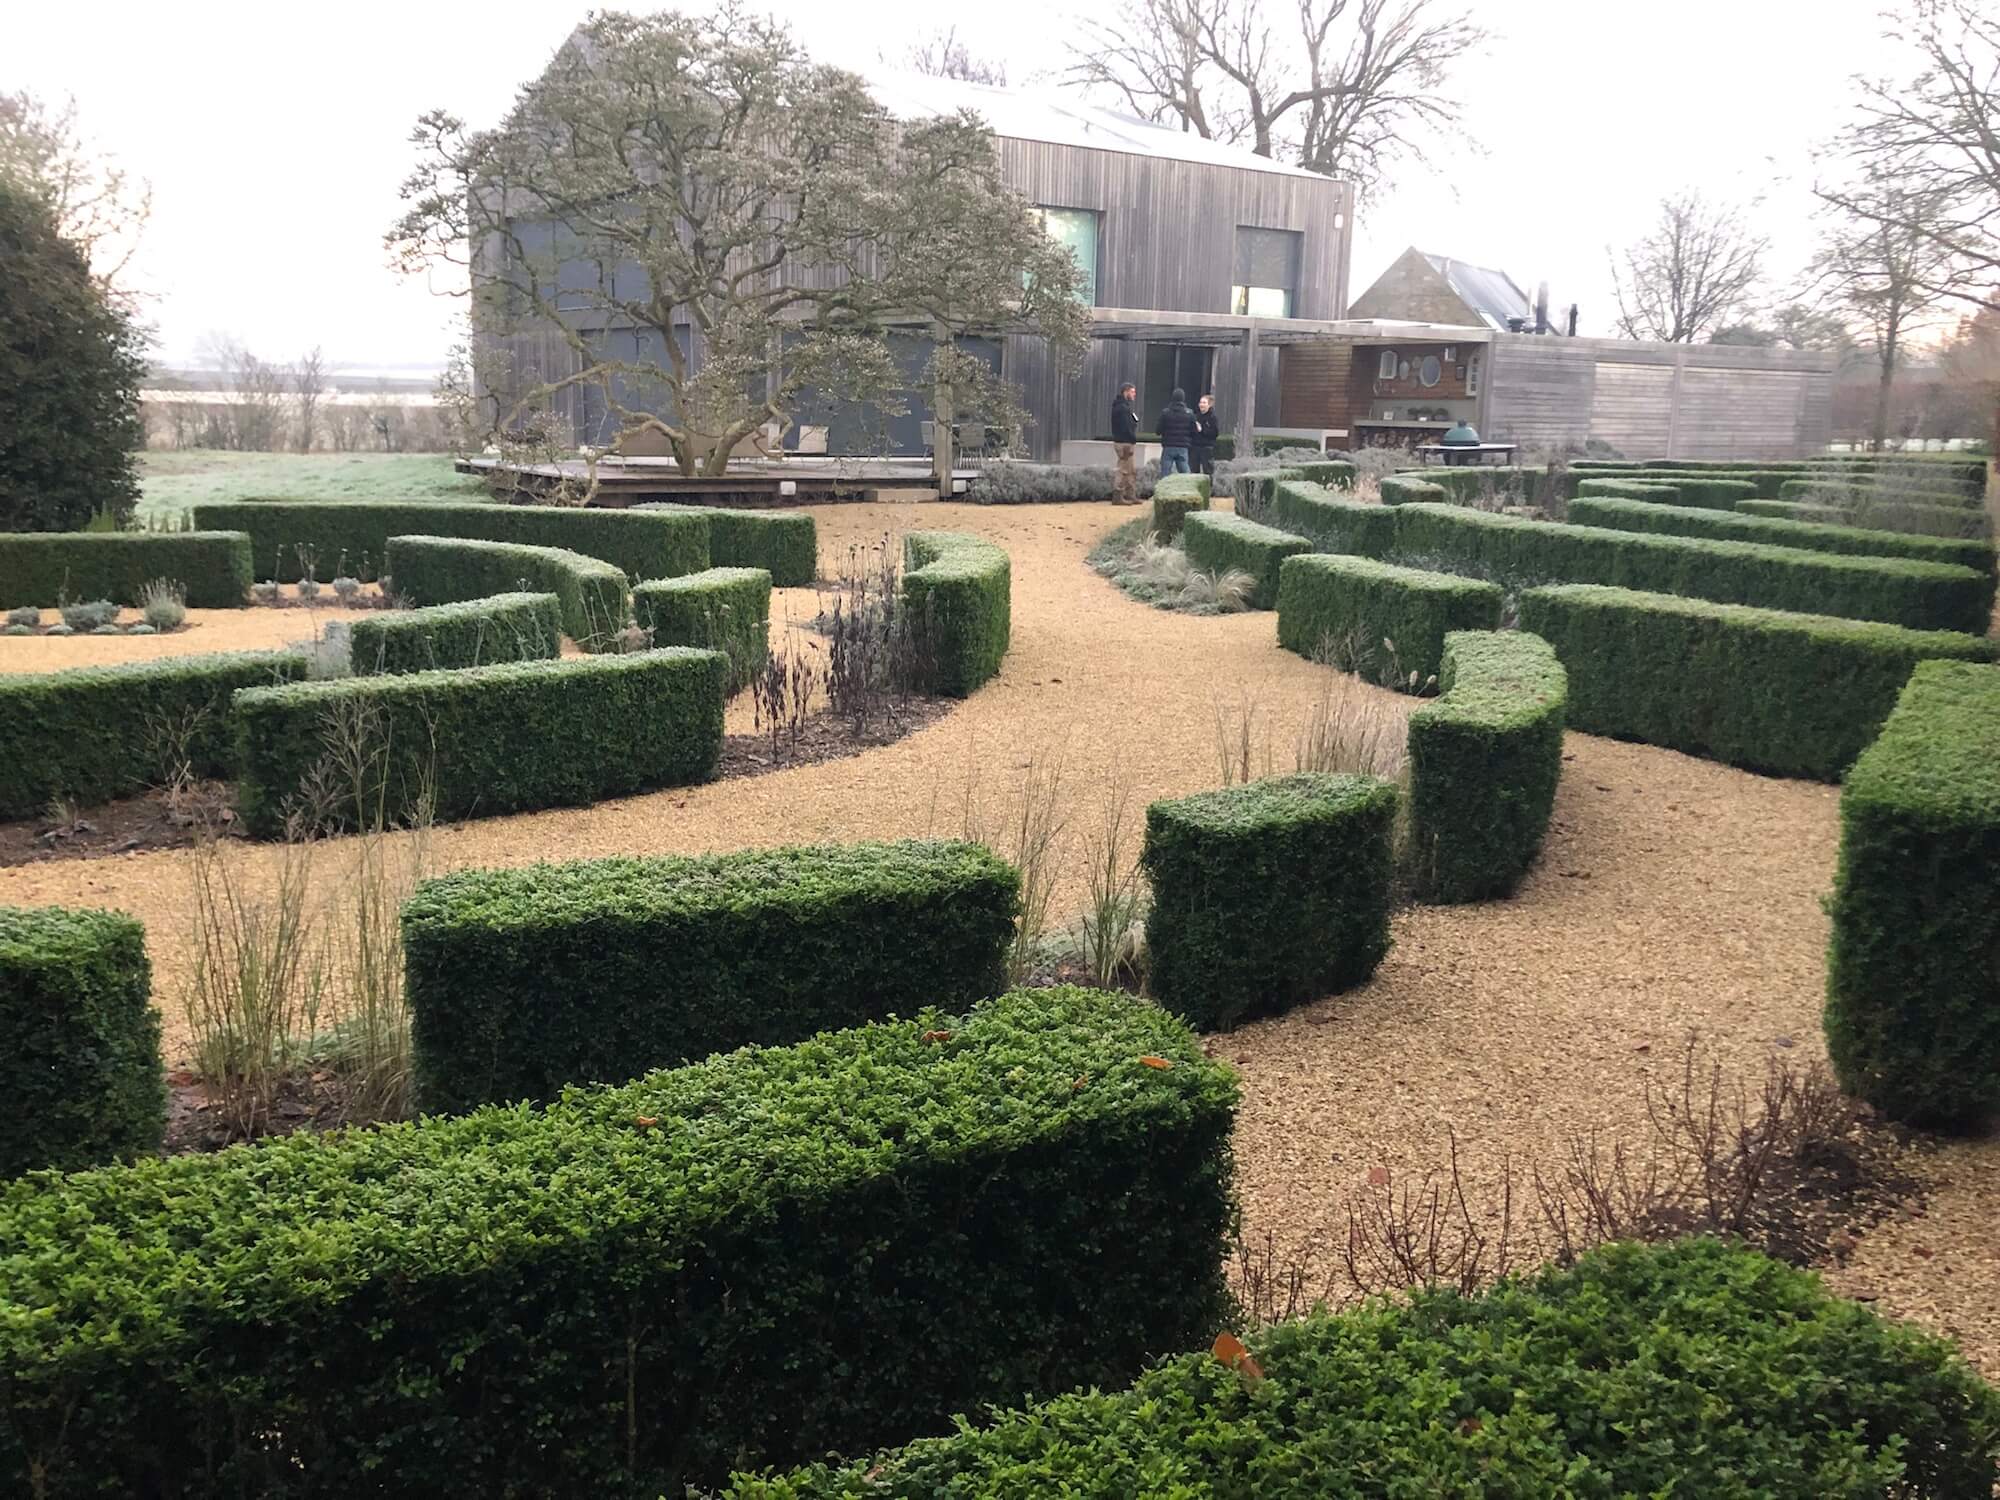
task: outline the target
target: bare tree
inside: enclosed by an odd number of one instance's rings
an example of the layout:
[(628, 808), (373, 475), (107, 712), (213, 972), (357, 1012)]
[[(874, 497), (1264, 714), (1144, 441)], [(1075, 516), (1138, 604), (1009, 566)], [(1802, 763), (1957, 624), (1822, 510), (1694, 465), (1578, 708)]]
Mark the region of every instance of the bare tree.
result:
[(923, 34), (906, 49), (902, 59), (911, 69), (923, 75), (994, 87), (1005, 87), (1009, 79), (1003, 62), (974, 55), (956, 35), (956, 26)]
[(211, 332), (200, 341), (200, 356), (218, 375), (225, 399), (210, 408), (209, 429), (202, 446), (242, 451), (267, 452), (284, 448), (291, 403), (289, 373), (281, 366), (262, 359), (231, 335)]
[(299, 452), (310, 452), (317, 436), (320, 404), (325, 391), (325, 364), (321, 347), (316, 345), (293, 366), (290, 373), (295, 401), (295, 413), (297, 420), (297, 446)]
[(1621, 332), (1628, 338), (1694, 343), (1748, 306), (1760, 280), (1769, 239), (1751, 232), (1737, 206), (1711, 203), (1691, 189), (1662, 201), (1656, 228), (1620, 254), (1609, 252)]
[(94, 149), (81, 133), (73, 98), (54, 108), (27, 91), (0, 95), (0, 174), (38, 193), (54, 212), (61, 235), (82, 250), (101, 289), (129, 303), (136, 294), (119, 284), (131, 262), (151, 214), (151, 183), (130, 177), (113, 158)]

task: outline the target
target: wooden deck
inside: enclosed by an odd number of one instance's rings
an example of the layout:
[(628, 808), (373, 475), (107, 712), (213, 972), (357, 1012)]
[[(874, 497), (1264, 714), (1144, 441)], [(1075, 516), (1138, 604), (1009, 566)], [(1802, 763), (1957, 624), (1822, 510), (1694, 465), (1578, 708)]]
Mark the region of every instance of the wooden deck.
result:
[[(746, 508), (771, 508), (893, 499), (914, 501), (938, 497), (929, 461), (867, 458), (735, 462), (722, 476), (683, 476), (671, 459), (600, 460), (597, 470), (598, 494), (592, 504), (619, 509), (649, 500)], [(457, 472), (485, 477), (500, 473), (512, 474), (520, 488), (543, 493), (565, 479), (583, 479), (586, 466), (580, 460), (528, 465), (508, 465), (495, 457), (461, 458), (455, 465)], [(953, 470), (954, 490), (960, 494), (979, 471), (965, 467)]]

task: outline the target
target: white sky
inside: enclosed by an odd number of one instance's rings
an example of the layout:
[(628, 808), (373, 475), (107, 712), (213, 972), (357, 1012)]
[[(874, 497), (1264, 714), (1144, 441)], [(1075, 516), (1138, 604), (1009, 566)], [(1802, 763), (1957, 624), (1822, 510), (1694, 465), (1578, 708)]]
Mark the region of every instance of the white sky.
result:
[[(138, 270), (153, 291), (163, 357), (186, 360), (209, 331), (232, 333), (267, 358), (288, 359), (318, 342), (336, 363), (441, 365), (453, 304), (387, 270), (380, 242), (412, 158), (406, 132), (421, 110), (441, 106), (488, 125), (582, 16), (583, 6), (510, 0), (361, 0), (334, 8), (225, 4), (80, 3), (19, 5), (0, 33), (0, 92), (26, 87), (49, 99), (74, 94), (87, 132), (155, 186), (155, 211)], [(1508, 270), (1528, 291), (1547, 278), (1555, 307), (1581, 302), (1583, 332), (1608, 332), (1612, 312), (1605, 249), (1643, 233), (1661, 195), (1688, 184), (1728, 198), (1762, 198), (1761, 225), (1779, 244), (1773, 268), (1789, 271), (1808, 254), (1815, 147), (1839, 124), (1853, 72), (1901, 69), (1881, 40), (1875, 0), (1685, 0), (1643, 7), (1625, 0), (1472, 0), (1476, 18), (1499, 35), (1477, 64), (1462, 69), (1455, 90), (1484, 155), (1452, 162), (1455, 190), (1417, 173), (1363, 209), (1351, 280), (1356, 294), (1407, 244)], [(954, 23), (973, 50), (1005, 61), (1015, 82), (1061, 67), (1076, 14), (1109, 15), (1107, 4), (885, 0), (869, 5), (767, 0), (826, 61), (865, 64), (917, 32)]]

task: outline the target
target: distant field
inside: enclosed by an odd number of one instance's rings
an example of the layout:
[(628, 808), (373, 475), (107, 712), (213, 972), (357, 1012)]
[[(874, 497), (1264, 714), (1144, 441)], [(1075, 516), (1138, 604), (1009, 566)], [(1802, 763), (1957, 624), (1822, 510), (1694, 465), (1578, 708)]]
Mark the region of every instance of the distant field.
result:
[(140, 514), (171, 512), (198, 502), (254, 498), (439, 500), (484, 498), (488, 492), (478, 480), (454, 474), (449, 454), (286, 454), (229, 452), (216, 450), (148, 451), (141, 456), (142, 492)]

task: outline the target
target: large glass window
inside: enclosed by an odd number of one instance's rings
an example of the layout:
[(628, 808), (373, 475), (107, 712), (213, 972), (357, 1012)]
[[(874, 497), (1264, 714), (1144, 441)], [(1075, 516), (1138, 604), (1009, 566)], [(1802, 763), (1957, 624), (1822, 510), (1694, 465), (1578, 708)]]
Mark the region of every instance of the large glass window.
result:
[(1049, 236), (1070, 249), (1082, 272), (1080, 300), (1087, 305), (1097, 306), (1097, 282), (1099, 214), (1096, 210), (1044, 207), (1035, 210)]
[(1296, 231), (1239, 226), (1236, 232), (1235, 267), (1231, 312), (1263, 317), (1292, 317), (1301, 256), (1302, 234)]

